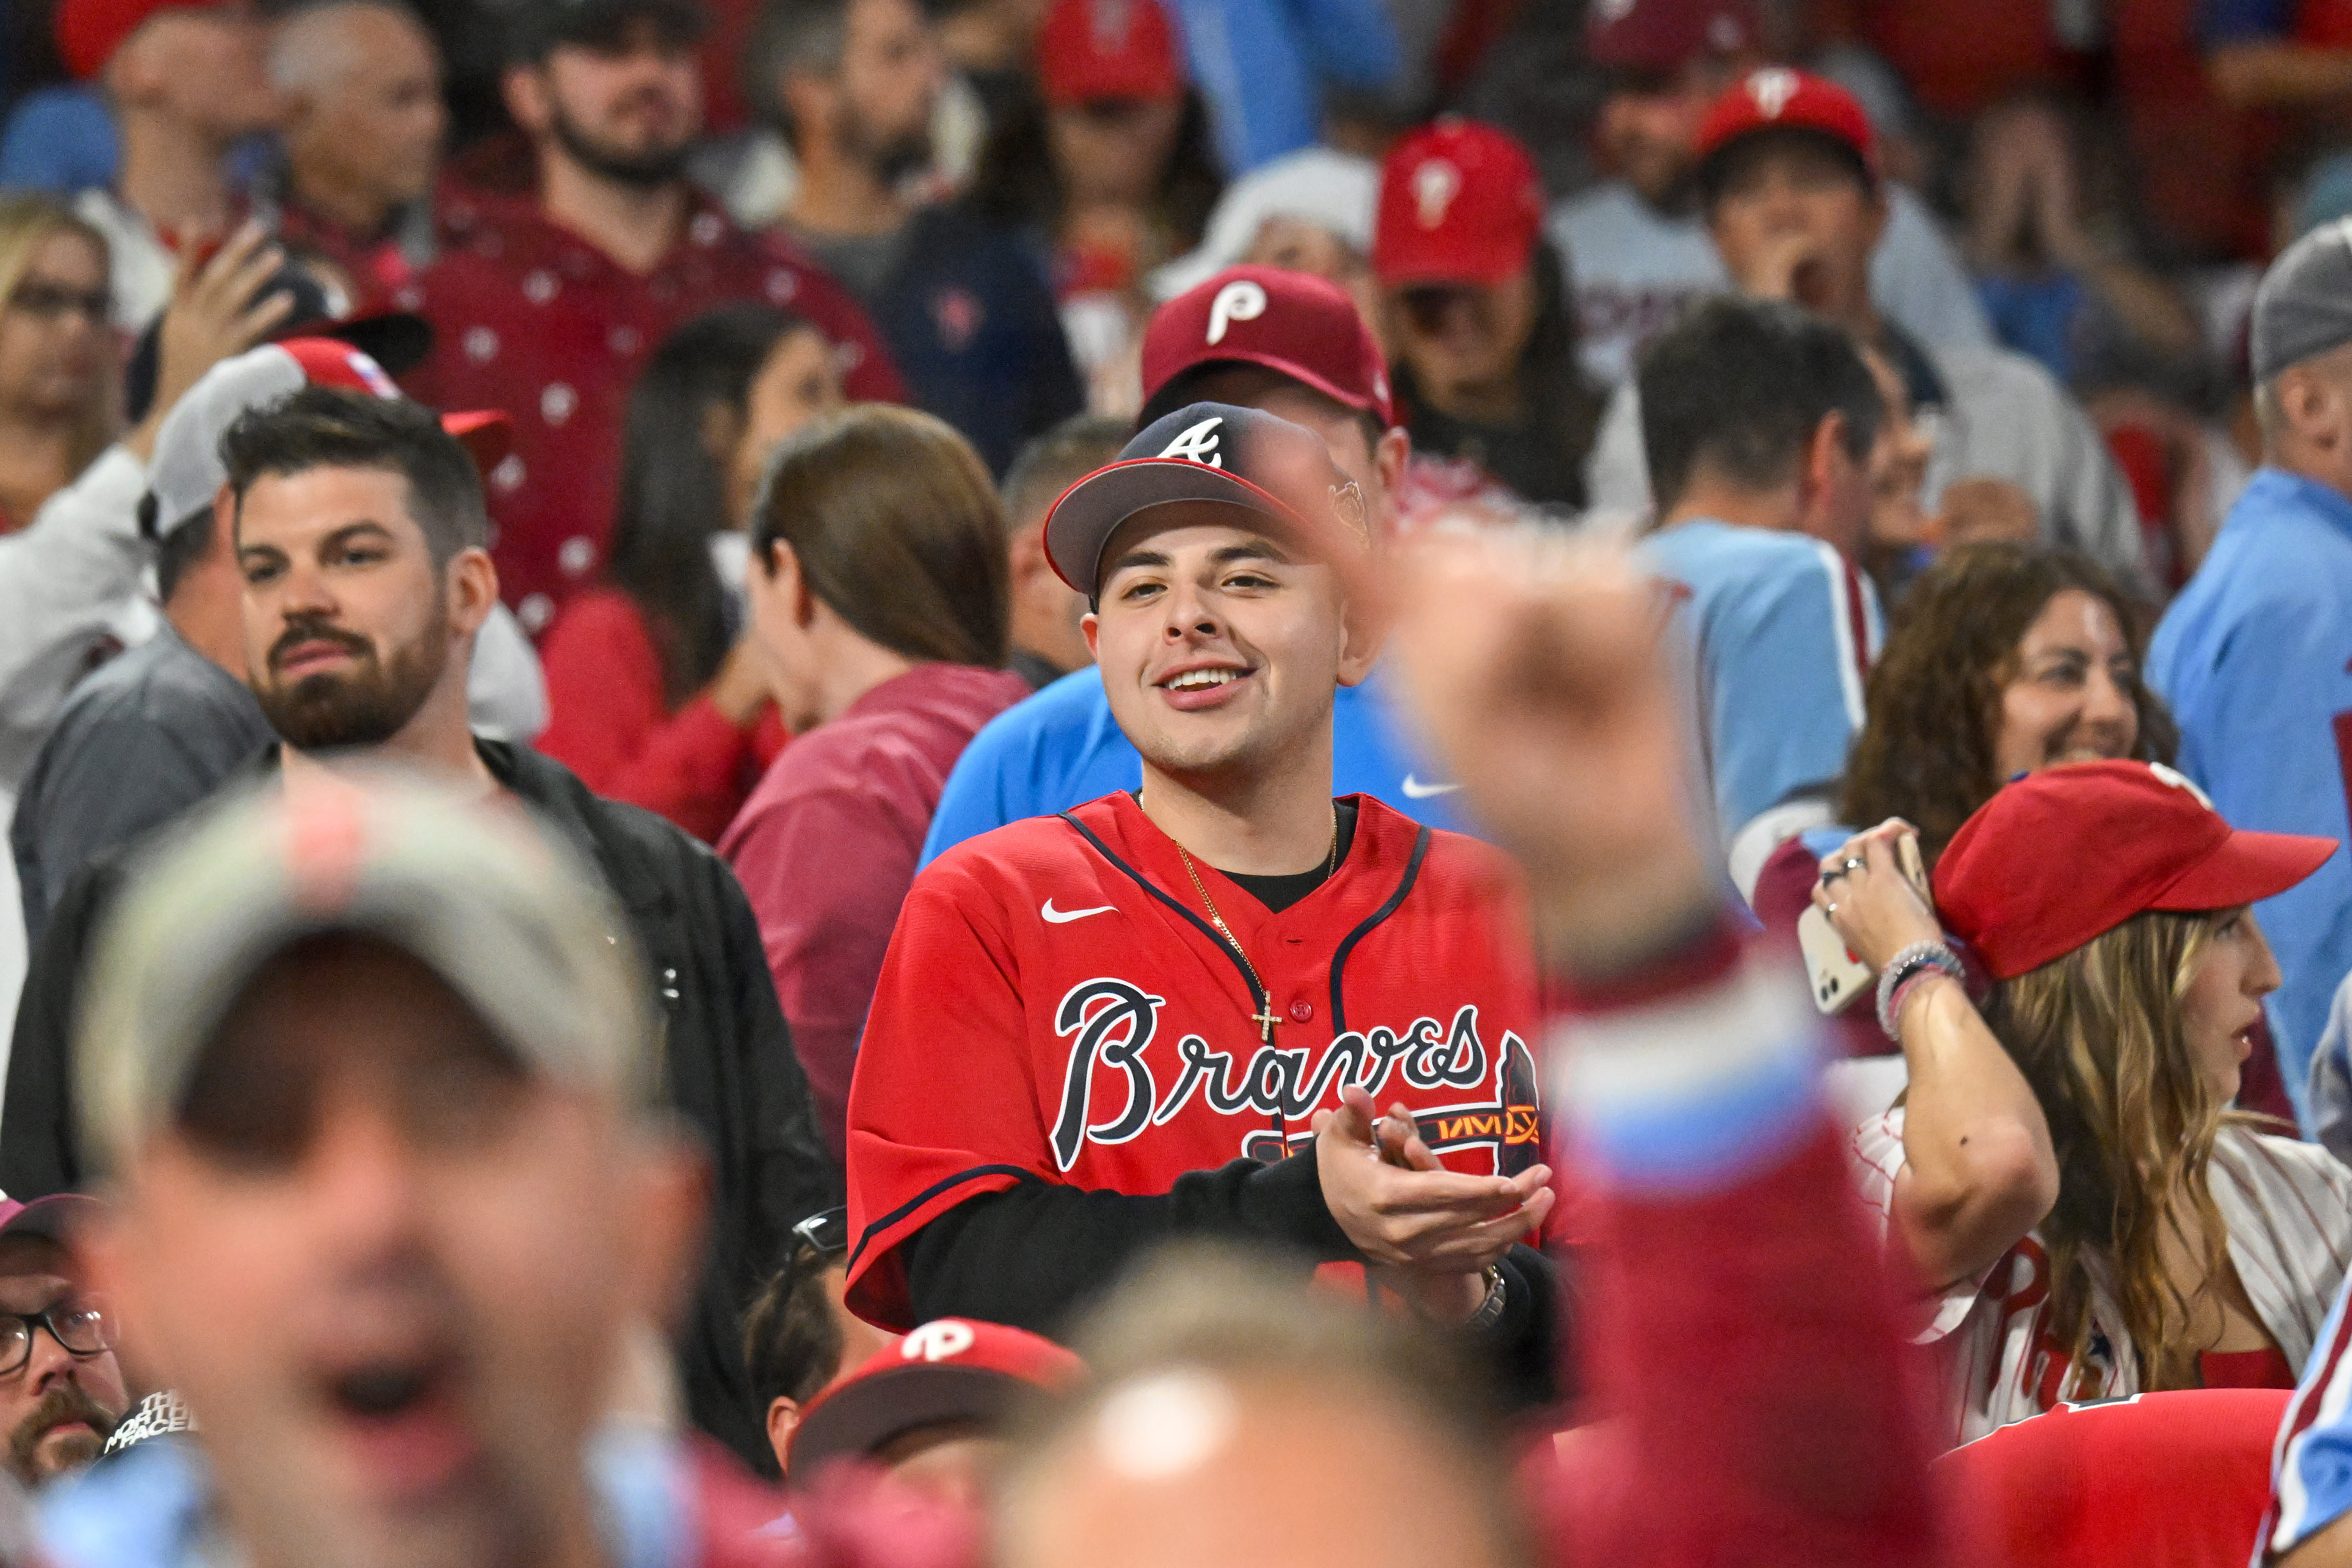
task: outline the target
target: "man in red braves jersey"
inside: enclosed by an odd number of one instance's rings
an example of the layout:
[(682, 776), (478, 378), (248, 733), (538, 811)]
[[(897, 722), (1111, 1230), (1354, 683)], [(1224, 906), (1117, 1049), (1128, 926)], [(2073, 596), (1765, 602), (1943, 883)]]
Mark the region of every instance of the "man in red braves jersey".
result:
[(601, 574), (615, 510), (622, 417), (627, 392), (651, 352), (677, 325), (722, 304), (764, 301), (807, 317), (837, 348), (848, 395), (858, 401), (901, 401), (905, 390), (868, 319), (837, 282), (782, 242), (746, 235), (686, 182), (683, 161), (702, 118), (693, 46), (702, 22), (693, 0), (530, 0), (518, 10), (514, 58), (503, 81), (508, 107), (534, 145), (539, 189), (520, 198), (445, 189), (441, 259), (397, 300), (435, 324), (435, 352), (403, 384), (432, 405), (504, 409), (514, 417), (515, 450), (491, 477), (488, 492), (501, 593), (536, 637), (566, 598)]
[[(1085, 621), (1117, 721), (1143, 757), (1143, 788), (988, 833), (945, 854), (919, 879), (902, 912), (868, 1019), (849, 1106), (850, 1305), (886, 1326), (956, 1313), (1049, 1331), (1144, 1247), (1172, 1235), (1210, 1233), (1264, 1241), (1318, 1263), (1372, 1264), (1376, 1279), (1432, 1317), (1473, 1324), (1516, 1370), (1540, 1364), (1553, 1305), (1546, 1265), (1524, 1247), (1552, 1205), (1538, 1148), (1531, 970), (1512, 878), (1483, 846), (1418, 826), (1367, 796), (1330, 797), (1333, 692), (1364, 678), (1378, 649), (1374, 619), (1348, 591), (1370, 544), (1364, 501), (1314, 433), (1254, 409), (1199, 403), (1156, 420), (1111, 465), (1075, 485), (1047, 515), (1045, 548), (1057, 572), (1096, 606)], [(1374, 1126), (1374, 1095), (1399, 1111)]]

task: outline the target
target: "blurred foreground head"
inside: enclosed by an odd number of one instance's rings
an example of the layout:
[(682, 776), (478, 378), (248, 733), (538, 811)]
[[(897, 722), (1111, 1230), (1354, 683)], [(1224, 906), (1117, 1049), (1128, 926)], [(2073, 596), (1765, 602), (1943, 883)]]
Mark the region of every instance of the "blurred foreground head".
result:
[(1470, 1380), (1434, 1341), (1218, 1247), (1183, 1247), (1165, 1254), (1115, 1293), (1076, 1345), (1095, 1373), (1080, 1394), (1050, 1409), (1019, 1438), (1003, 1473), (993, 1529), (999, 1568), (1077, 1568), (1112, 1562), (1132, 1568), (1249, 1562), (1294, 1568), (1389, 1568), (1442, 1561), (1464, 1568), (1500, 1568), (1529, 1562), (1529, 1549), (1498, 1437), (1481, 1421)]
[(654, 1071), (650, 1012), (625, 926), (598, 885), (523, 816), (390, 780), (299, 780), (211, 810), (145, 864), (100, 947), (78, 1062), (84, 1136), (117, 1201), (89, 1237), (93, 1272), (121, 1304), (144, 1366), (201, 1412), (202, 1439), (240, 1556), (259, 1563), (478, 1565), (592, 1560), (598, 1546), (581, 1451), (604, 1407), (629, 1328), (671, 1316), (697, 1241), (699, 1171), (646, 1112)]

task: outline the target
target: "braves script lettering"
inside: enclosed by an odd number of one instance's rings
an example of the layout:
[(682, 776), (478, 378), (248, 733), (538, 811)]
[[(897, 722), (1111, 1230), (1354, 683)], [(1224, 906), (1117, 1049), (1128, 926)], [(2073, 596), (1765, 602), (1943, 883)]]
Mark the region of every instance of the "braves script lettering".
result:
[[(1462, 1005), (1447, 1024), (1425, 1016), (1400, 1030), (1384, 1026), (1341, 1034), (1320, 1050), (1261, 1044), (1243, 1058), (1212, 1047), (1200, 1034), (1184, 1034), (1173, 1047), (1174, 1079), (1163, 1096), (1146, 1053), (1157, 1034), (1162, 1000), (1118, 977), (1083, 981), (1066, 993), (1056, 1013), (1056, 1032), (1072, 1042), (1051, 1142), (1058, 1170), (1071, 1170), (1087, 1142), (1114, 1146), (1171, 1121), (1197, 1099), (1219, 1115), (1248, 1114), (1300, 1124), (1347, 1084), (1359, 1084), (1377, 1098), (1396, 1077), (1415, 1090), (1475, 1090), (1492, 1082), (1492, 1100), (1423, 1110), (1417, 1119), (1432, 1148), (1492, 1146), (1499, 1169), (1507, 1168), (1506, 1149), (1537, 1143), (1535, 1073), (1530, 1051), (1514, 1032), (1491, 1049), (1479, 1033), (1477, 1006)], [(1118, 1110), (1101, 1121), (1089, 1120), (1098, 1081), (1112, 1084)], [(1245, 1153), (1278, 1159), (1282, 1150), (1263, 1147), (1271, 1136), (1253, 1134), (1244, 1139)]]

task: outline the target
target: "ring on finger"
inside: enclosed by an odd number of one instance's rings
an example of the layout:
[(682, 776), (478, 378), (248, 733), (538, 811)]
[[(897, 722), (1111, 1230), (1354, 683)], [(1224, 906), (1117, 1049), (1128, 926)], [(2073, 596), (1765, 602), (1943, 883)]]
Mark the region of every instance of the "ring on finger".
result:
[(1840, 868), (1840, 875), (1847, 874), (1858, 869), (1866, 868), (1867, 863), (1865, 859), (1856, 857), (1850, 857), (1843, 861)]

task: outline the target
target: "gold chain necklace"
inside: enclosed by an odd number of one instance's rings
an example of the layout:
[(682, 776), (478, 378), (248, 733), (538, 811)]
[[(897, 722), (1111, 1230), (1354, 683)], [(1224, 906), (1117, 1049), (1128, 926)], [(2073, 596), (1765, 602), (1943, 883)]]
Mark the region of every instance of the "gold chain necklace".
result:
[[(1280, 1020), (1273, 1014), (1271, 994), (1234, 933), (1230, 930), (1197, 871), (1192, 859), (1181, 842), (1176, 844), (1180, 858), (1208, 913), (1213, 925), (1238, 958), (1261, 999), (1261, 1011), (1250, 1016), (1251, 1021), (1260, 1025), (1262, 1043), (1270, 1044), (1272, 1030)], [(1335, 870), (1339, 837), (1339, 822), (1335, 802), (1331, 809), (1332, 832), (1323, 878), (1327, 882)]]

